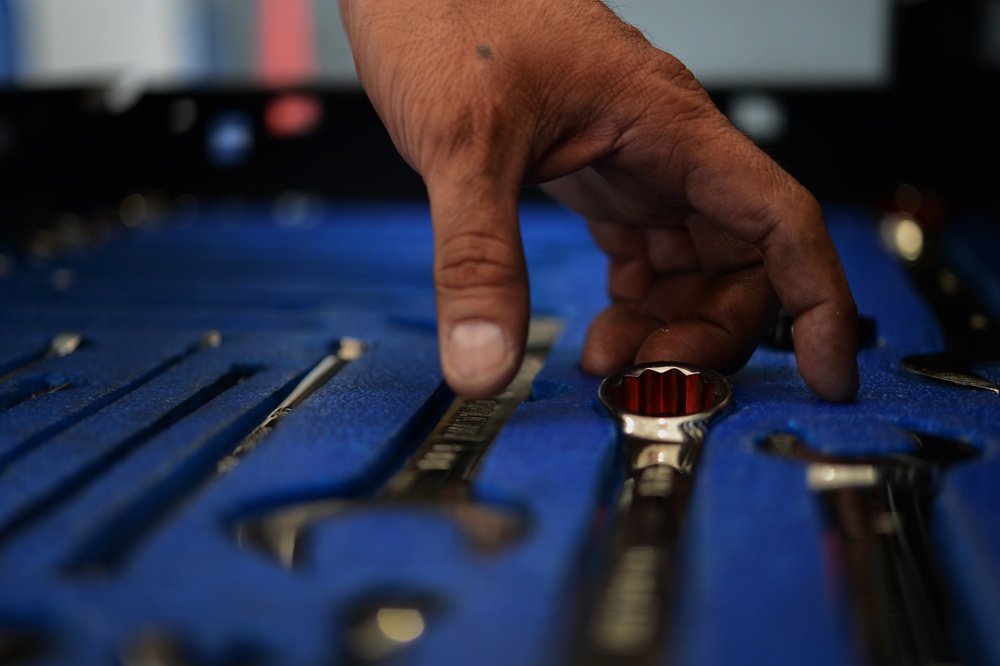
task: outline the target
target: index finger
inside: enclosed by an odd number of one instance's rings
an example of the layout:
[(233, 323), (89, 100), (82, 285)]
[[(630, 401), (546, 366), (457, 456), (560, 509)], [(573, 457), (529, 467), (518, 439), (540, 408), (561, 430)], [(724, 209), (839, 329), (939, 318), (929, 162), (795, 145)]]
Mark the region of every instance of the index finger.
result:
[(703, 146), (688, 158), (685, 186), (688, 201), (729, 234), (760, 249), (767, 274), (782, 304), (795, 318), (793, 338), (799, 372), (809, 387), (822, 398), (833, 401), (848, 401), (856, 395), (859, 384), (857, 361), (857, 309), (835, 246), (826, 229), (822, 210), (814, 196), (737, 130), (729, 126), (728, 131), (712, 133), (711, 146)]

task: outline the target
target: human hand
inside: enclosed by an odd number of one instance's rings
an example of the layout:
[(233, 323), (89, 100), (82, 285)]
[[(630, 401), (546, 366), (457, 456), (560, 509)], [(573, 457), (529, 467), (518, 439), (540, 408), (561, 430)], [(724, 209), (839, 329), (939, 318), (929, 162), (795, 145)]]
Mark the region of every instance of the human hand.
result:
[(460, 0), (340, 0), (360, 80), (401, 154), (422, 176), (428, 189), (435, 236), (435, 279), (443, 373), (454, 391), (473, 397), (496, 393), (512, 378), (523, 354), (529, 311), (528, 284), (517, 219), (518, 194), (524, 183), (543, 183), (549, 194), (586, 217), (598, 243), (610, 257), (609, 287), (613, 303), (591, 325), (582, 360), (585, 371), (603, 375), (634, 361), (668, 360), (702, 364), (730, 373), (746, 362), (772, 318), (778, 301), (795, 317), (795, 348), (801, 375), (816, 394), (830, 400), (851, 400), (858, 389), (855, 305), (816, 200), (725, 119), (689, 71), (673, 57), (657, 49), (597, 0), (511, 0), (501, 3)]

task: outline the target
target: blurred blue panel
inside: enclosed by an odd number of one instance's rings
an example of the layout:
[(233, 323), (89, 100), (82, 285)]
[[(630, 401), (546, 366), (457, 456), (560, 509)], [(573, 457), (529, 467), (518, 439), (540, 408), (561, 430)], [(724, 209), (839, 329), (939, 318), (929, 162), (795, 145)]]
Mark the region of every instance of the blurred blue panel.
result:
[(16, 53), (16, 41), (15, 12), (9, 0), (0, 0), (0, 84), (5, 84), (11, 82), (15, 76), (17, 62)]

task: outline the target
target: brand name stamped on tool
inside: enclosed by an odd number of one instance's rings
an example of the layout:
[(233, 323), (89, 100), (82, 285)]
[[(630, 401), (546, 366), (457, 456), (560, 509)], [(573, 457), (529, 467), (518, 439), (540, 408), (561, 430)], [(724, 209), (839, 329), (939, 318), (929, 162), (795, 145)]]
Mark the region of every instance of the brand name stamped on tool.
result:
[(448, 418), (440, 425), (435, 437), (419, 455), (414, 466), (420, 470), (445, 470), (450, 469), (458, 457), (476, 452), (489, 444), (493, 437), (492, 430), (488, 427), (498, 408), (500, 403), (493, 399), (467, 400)]
[(478, 440), (482, 435), (484, 428), (499, 406), (499, 402), (491, 399), (483, 399), (481, 400), (471, 400), (464, 403), (461, 407), (443, 427), (440, 436), (447, 439)]

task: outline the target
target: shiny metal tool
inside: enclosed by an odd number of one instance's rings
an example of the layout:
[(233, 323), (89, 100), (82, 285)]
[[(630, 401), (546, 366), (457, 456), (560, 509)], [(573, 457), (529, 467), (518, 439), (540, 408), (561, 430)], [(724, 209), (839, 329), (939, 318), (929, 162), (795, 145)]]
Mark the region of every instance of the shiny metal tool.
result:
[(76, 351), (83, 341), (82, 335), (76, 332), (61, 332), (54, 336), (46, 348), (42, 350), (16, 367), (0, 375), (0, 383), (9, 379), (49, 359), (64, 357)]
[(562, 327), (560, 320), (537, 318), (532, 320), (524, 361), (515, 378), (503, 392), (486, 399), (454, 398), (442, 417), (418, 446), (405, 465), (388, 480), (373, 498), (326, 498), (287, 505), (243, 520), (236, 525), (236, 537), (239, 542), (265, 551), (289, 567), (295, 566), (300, 555), (300, 543), (311, 524), (351, 512), (390, 508), (427, 508), (451, 515), (475, 548), (485, 551), (501, 548), (519, 538), (525, 528), (525, 515), (512, 509), (477, 502), (472, 492), (472, 484), (478, 465), (506, 422), (521, 403), (530, 398), (533, 380)]
[[(185, 478), (185, 483), (178, 483), (176, 475), (162, 474), (155, 484), (141, 484), (131, 491), (120, 490), (119, 510), (109, 514), (88, 532), (78, 538), (76, 548), (63, 564), (64, 571), (84, 574), (91, 577), (101, 573), (107, 574), (117, 570), (143, 540), (162, 523), (154, 518), (168, 515), (182, 506), (216, 479), (231, 472), (299, 405), (328, 382), (348, 364), (358, 359), (365, 351), (364, 342), (354, 338), (345, 337), (338, 340), (333, 351), (324, 357), (298, 380), (278, 406), (232, 446), (228, 453), (212, 465), (211, 457), (205, 454), (200, 465), (178, 465)], [(198, 349), (219, 346), (222, 337), (217, 331), (208, 331), (202, 337)], [(219, 392), (224, 391), (253, 374), (236, 372), (229, 375), (229, 383), (219, 384)], [(229, 441), (220, 438), (219, 445), (225, 446)]]
[(378, 664), (398, 663), (394, 658), (423, 637), (428, 627), (436, 620), (444, 605), (441, 601), (432, 595), (420, 594), (408, 590), (370, 595), (347, 604), (340, 627), (343, 638), (342, 651), (335, 663), (347, 666), (374, 666)]
[(947, 633), (947, 591), (935, 557), (929, 527), (930, 505), (943, 468), (976, 457), (980, 452), (969, 444), (925, 433), (911, 432), (915, 444), (912, 451), (875, 457), (853, 457), (828, 455), (810, 448), (792, 434), (778, 433), (762, 441), (761, 448), (770, 454), (805, 463), (807, 486), (818, 494), (836, 538), (831, 560), (846, 567), (840, 574), (850, 581), (856, 631), (861, 649), (870, 663), (884, 665), (957, 664)]
[(626, 462), (626, 476), (620, 495), (607, 572), (593, 604), (591, 615), (584, 621), (583, 653), (574, 663), (591, 664), (652, 664), (663, 647), (673, 587), (673, 569), (686, 510), (694, 481), (694, 473), (709, 424), (729, 411), (734, 403), (732, 387), (724, 376), (708, 369), (679, 363), (654, 363), (628, 367), (605, 378), (598, 393), (607, 410), (620, 422)]
[(1000, 324), (980, 303), (943, 260), (936, 237), (923, 231), (914, 217), (895, 213), (882, 218), (883, 236), (910, 239), (903, 243), (896, 240), (896, 246), (890, 245), (904, 260), (913, 281), (936, 316), (945, 340), (945, 350), (940, 352), (907, 356), (900, 360), (901, 368), (910, 373), (961, 386), (986, 390), (1000, 395), (1000, 385), (974, 372), (973, 365), (1000, 362)]
[(235, 446), (231, 453), (226, 456), (217, 463), (217, 473), (222, 474), (231, 471), (251, 451), (294, 409), (319, 388), (323, 386), (347, 364), (360, 358), (365, 348), (364, 344), (361, 340), (345, 337), (340, 340), (335, 351), (321, 359), (296, 385), (284, 400), (257, 426)]

